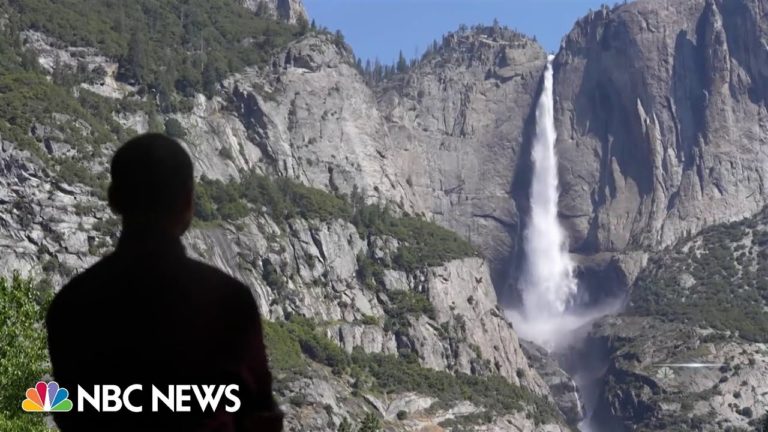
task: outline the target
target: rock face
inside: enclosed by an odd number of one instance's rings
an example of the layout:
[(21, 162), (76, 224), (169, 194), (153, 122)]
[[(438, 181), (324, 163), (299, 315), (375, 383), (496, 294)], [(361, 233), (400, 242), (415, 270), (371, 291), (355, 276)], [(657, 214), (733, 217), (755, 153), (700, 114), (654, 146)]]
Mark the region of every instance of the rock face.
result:
[[(242, 221), (240, 230), (233, 227), (192, 231), (187, 238), (190, 252), (238, 277), (253, 288), (260, 307), (267, 319), (278, 320), (295, 314), (325, 323), (333, 323), (325, 329), (326, 335), (351, 353), (356, 346), (368, 353), (397, 354), (399, 349), (407, 348), (415, 353), (423, 367), (473, 374), (496, 373), (514, 383), (526, 386), (538, 394), (547, 395), (546, 386), (534, 370), (530, 368), (511, 326), (499, 311), (488, 268), (484, 260), (473, 258), (455, 261), (411, 275), (401, 272), (395, 277), (408, 283), (403, 290), (425, 291), (434, 309), (434, 317), (412, 316), (406, 331), (396, 333), (383, 329), (381, 324), (388, 318), (384, 311), (391, 301), (385, 293), (377, 293), (362, 286), (357, 277), (357, 256), (371, 247), (359, 237), (355, 227), (347, 223), (320, 224), (310, 221), (294, 220), (284, 229), (267, 219)], [(278, 277), (284, 282), (279, 289), (266, 283), (263, 278), (264, 268), (268, 265), (278, 269)], [(376, 320), (378, 324), (365, 323)]]
[(592, 328), (583, 347), (575, 347), (564, 367), (582, 377), (593, 408), (593, 430), (632, 430), (633, 426), (648, 430), (666, 430), (673, 425), (691, 430), (736, 430), (764, 422), (766, 382), (760, 378), (764, 373), (764, 350), (768, 320), (766, 313), (768, 278), (768, 211), (763, 211), (752, 217), (738, 222), (710, 227), (652, 256), (636, 279), (625, 309), (620, 317), (605, 318)]
[(0, 141), (0, 251), (0, 273), (7, 274), (15, 269), (23, 274), (35, 274), (46, 273), (52, 286), (58, 286), (72, 276), (77, 269), (82, 269), (95, 262), (95, 256), (109, 245), (116, 226), (110, 217), (105, 203), (93, 197), (89, 188), (79, 184), (67, 184), (52, 177), (50, 172), (40, 166), (40, 161), (10, 142)]
[[(211, 142), (195, 152), (201, 170), (216, 178), (236, 177), (239, 170), (255, 168), (263, 172), (287, 176), (325, 190), (349, 193), (356, 188), (372, 202), (390, 202), (403, 211), (423, 214), (468, 238), (492, 261), (495, 281), (499, 274), (506, 276), (509, 258), (515, 254), (520, 221), (513, 191), (518, 166), (525, 165), (528, 157), (523, 145), (530, 126), (529, 117), (547, 55), (541, 47), (530, 39), (505, 29), (489, 27), (462, 31), (446, 36), (440, 49), (407, 74), (374, 90), (369, 87), (354, 66), (354, 55), (328, 35), (317, 35), (301, 39), (275, 58), (270, 71), (252, 69), (226, 80), (222, 100), (200, 101), (192, 113), (177, 116), (188, 131), (187, 143)], [(223, 100), (234, 100), (235, 112), (226, 111)], [(229, 148), (230, 158), (221, 158), (222, 148)]]
[[(269, 220), (244, 220), (240, 228), (228, 227), (192, 231), (186, 239), (190, 252), (237, 276), (253, 287), (261, 309), (269, 319), (280, 319), (296, 314), (329, 324), (324, 329), (325, 334), (349, 352), (359, 347), (365, 352), (397, 355), (403, 349), (414, 353), (424, 368), (476, 375), (496, 374), (548, 398), (549, 388), (529, 363), (510, 324), (504, 319), (498, 305), (486, 263), (478, 258), (459, 259), (412, 275), (388, 269), (388, 280), (398, 281), (386, 287), (393, 292), (424, 290), (434, 310), (434, 316), (411, 316), (407, 328), (392, 332), (381, 325), (388, 318), (385, 311), (390, 301), (386, 293), (376, 293), (362, 286), (356, 276), (357, 269), (356, 256), (372, 247), (392, 247), (392, 240), (374, 239), (366, 243), (360, 240), (353, 226), (343, 223), (321, 224), (296, 220), (283, 229)], [(291, 430), (305, 430), (315, 425), (321, 431), (328, 420), (337, 423), (345, 416), (355, 418), (362, 409), (347, 385), (319, 369), (320, 377), (291, 383), (283, 395), (286, 401), (297, 395), (305, 397), (299, 408), (287, 404)], [(407, 412), (410, 420), (396, 423), (397, 430), (420, 430), (424, 427), (483, 413), (483, 406), (455, 407), (445, 410), (430, 408), (435, 402), (430, 395), (389, 395), (383, 400), (373, 395), (366, 396), (370, 404), (385, 418), (394, 420), (400, 410)], [(562, 427), (554, 424), (538, 426), (521, 416), (509, 415), (476, 430), (505, 431), (512, 425), (526, 431), (560, 431)], [(279, 270), (280, 279), (286, 282), (279, 290), (263, 281), (265, 259)], [(324, 420), (326, 403), (333, 405), (335, 416)], [(382, 256), (392, 252), (382, 250), (372, 254)]]
[(559, 409), (566, 417), (571, 424), (578, 424), (584, 417), (585, 409), (581, 401), (577, 385), (572, 378), (560, 367), (555, 359), (543, 348), (529, 341), (522, 341), (521, 345), (527, 357), (536, 371), (540, 374), (542, 378), (547, 385)]
[[(425, 296), (435, 312), (429, 316), (412, 316), (407, 326), (391, 331), (381, 325), (388, 318), (384, 310), (393, 302), (387, 292), (377, 292), (363, 285), (358, 278), (358, 255), (388, 256), (398, 244), (391, 238), (362, 239), (355, 226), (343, 221), (322, 222), (297, 218), (280, 224), (266, 217), (251, 216), (235, 223), (192, 229), (185, 237), (188, 253), (209, 262), (250, 285), (265, 319), (280, 320), (296, 314), (322, 324), (326, 335), (350, 353), (359, 346), (366, 353), (397, 355), (404, 349), (413, 353), (424, 368), (483, 376), (496, 375), (547, 398), (547, 387), (522, 353), (515, 332), (499, 311), (486, 261), (469, 257), (412, 274), (387, 269), (388, 292), (412, 291)], [(26, 274), (45, 275), (52, 286), (59, 286), (72, 275), (88, 266), (111, 248), (117, 226), (103, 202), (90, 195), (84, 186), (59, 184), (25, 152), (18, 151), (12, 143), (4, 142), (2, 148), (3, 161), (0, 188), (2, 267), (4, 273), (13, 269)], [(288, 430), (335, 430), (342, 418), (359, 418), (374, 405), (379, 415), (394, 422), (395, 430), (412, 430), (471, 415), (479, 415), (487, 409), (479, 404), (466, 410), (454, 407), (429, 409), (435, 402), (431, 395), (415, 394), (389, 395), (385, 401), (361, 403), (359, 394), (352, 394), (347, 381), (330, 375), (323, 367), (316, 366), (316, 376), (278, 382), (288, 415)], [(503, 421), (527, 430), (560, 431), (562, 427), (554, 423), (538, 427), (521, 415), (509, 414)], [(406, 423), (394, 419), (400, 411), (418, 415)], [(322, 418), (328, 404), (333, 406), (333, 417)], [(267, 268), (273, 269), (274, 277), (266, 278)], [(303, 397), (301, 404), (293, 403), (298, 396)], [(484, 430), (505, 430), (501, 426)]]
[(581, 20), (564, 40), (555, 62), (558, 138), (562, 183), (561, 212), (571, 232), (573, 249), (585, 253), (666, 246), (681, 237), (715, 223), (739, 219), (755, 213), (766, 203), (765, 179), (768, 167), (768, 88), (765, 84), (768, 77), (768, 22), (765, 18), (768, 3), (763, 0), (714, 1), (710, 0), (642, 0), (610, 10), (604, 7)]
[[(652, 318), (622, 317), (605, 319), (595, 327), (590, 337), (592, 345), (603, 345), (613, 352), (598, 402), (595, 419), (605, 430), (628, 431), (640, 427), (644, 430), (670, 430), (673, 426), (690, 430), (717, 431), (742, 428), (749, 430), (768, 408), (764, 396), (767, 390), (765, 345), (752, 343), (720, 333), (659, 321)], [(673, 365), (692, 362), (713, 365), (702, 367), (682, 367)]]
[(200, 94), (191, 112), (174, 114), (186, 131), (185, 141), (195, 158), (196, 171), (218, 179), (238, 178), (241, 172), (250, 170), (291, 178), (313, 187), (349, 195), (355, 188), (365, 195), (370, 202), (388, 202), (408, 210), (414, 209), (405, 179), (399, 174), (394, 160), (388, 156), (391, 144), (374, 95), (354, 66), (354, 57), (346, 45), (336, 43), (331, 35), (317, 34), (300, 39), (273, 59), (272, 67), (265, 70), (252, 67), (223, 81), (221, 96), (208, 100)]
[(546, 53), (539, 45), (526, 37), (500, 28), (489, 27), (450, 34), (444, 38), (442, 46), (432, 57), (426, 59), (406, 76), (380, 90), (380, 104), (386, 120), (388, 132), (395, 147), (391, 155), (414, 195), (414, 209), (433, 215), (436, 221), (470, 239), (499, 267), (499, 278), (506, 276), (500, 268), (507, 269), (516, 250), (516, 238), (520, 225), (520, 218), (513, 191), (519, 169), (529, 158), (524, 143), (530, 131), (529, 117), (536, 98), (541, 76), (546, 60)]
[(296, 23), (301, 19), (307, 20), (308, 16), (301, 0), (241, 0), (243, 5), (247, 8), (255, 12), (260, 11), (260, 6), (266, 9), (270, 16), (291, 23)]

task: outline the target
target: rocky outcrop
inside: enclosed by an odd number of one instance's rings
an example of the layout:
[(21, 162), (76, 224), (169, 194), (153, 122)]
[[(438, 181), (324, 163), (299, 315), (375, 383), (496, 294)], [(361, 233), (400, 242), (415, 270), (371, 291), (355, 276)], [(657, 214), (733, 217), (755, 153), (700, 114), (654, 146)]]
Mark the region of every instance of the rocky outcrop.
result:
[[(357, 255), (367, 252), (369, 245), (360, 239), (354, 226), (342, 222), (322, 224), (295, 219), (284, 228), (267, 219), (252, 219), (241, 222), (239, 228), (227, 227), (192, 231), (186, 240), (192, 253), (237, 276), (253, 288), (261, 309), (269, 319), (282, 319), (296, 314), (330, 325), (324, 330), (329, 338), (336, 341), (349, 352), (358, 347), (369, 353), (397, 354), (399, 348), (415, 352), (424, 367), (473, 374), (498, 373), (514, 383), (523, 385), (542, 395), (548, 393), (539, 376), (530, 368), (513, 329), (499, 311), (488, 268), (483, 260), (475, 258), (454, 261), (413, 275), (398, 272), (397, 279), (409, 281), (402, 289), (425, 292), (434, 308), (434, 317), (410, 316), (410, 326), (397, 334), (383, 329), (382, 325), (387, 318), (384, 311), (390, 301), (385, 293), (373, 291), (364, 287), (357, 278)], [(267, 285), (263, 276), (266, 265), (275, 268), (282, 283), (277, 287)]]
[(580, 20), (565, 39), (555, 61), (556, 113), (559, 134), (558, 147), (561, 163), (561, 212), (573, 239), (572, 248), (583, 253), (665, 247), (681, 237), (715, 223), (739, 219), (755, 213), (766, 203), (768, 195), (765, 187), (768, 135), (765, 80), (768, 76), (768, 27), (765, 19), (766, 1), (642, 0), (612, 9), (603, 8)]
[(560, 366), (547, 350), (529, 341), (522, 341), (521, 346), (532, 366), (539, 374), (547, 385), (559, 409), (563, 413), (570, 424), (578, 424), (584, 417), (585, 410), (580, 397), (580, 391), (575, 381)]
[(320, 368), (312, 371), (314, 377), (298, 380), (284, 390), (286, 396), (301, 395), (293, 398), (287, 408), (289, 415), (286, 420), (285, 430), (291, 432), (337, 430), (337, 426), (345, 419), (363, 418), (367, 413), (373, 412), (380, 416), (383, 429), (396, 431), (413, 432), (455, 430), (470, 430), (488, 432), (507, 432), (511, 430), (531, 432), (564, 432), (568, 430), (565, 426), (552, 423), (539, 423), (522, 413), (513, 414), (493, 418), (482, 424), (472, 424), (483, 417), (484, 409), (466, 401), (448, 405), (442, 404), (435, 398), (415, 393), (403, 393), (383, 395), (367, 393), (363, 399), (355, 395), (355, 390), (346, 383), (330, 374), (329, 371)]
[[(415, 209), (434, 216), (434, 220), (471, 240), (495, 266), (494, 279), (498, 281), (505, 279), (517, 246), (516, 238), (521, 225), (519, 204), (526, 205), (527, 186), (518, 186), (523, 179), (528, 158), (525, 143), (532, 126), (529, 119), (546, 59), (546, 53), (537, 43), (519, 34), (495, 26), (457, 32), (445, 36), (439, 49), (425, 59), (412, 71), (380, 89), (380, 103), (394, 147), (387, 153), (399, 168), (401, 178), (405, 178), (413, 195)], [(519, 191), (526, 191), (519, 197), (514, 195)]]
[[(460, 371), (470, 373), (486, 369), (502, 375), (541, 394), (548, 394), (541, 380), (530, 367), (510, 323), (504, 318), (491, 283), (489, 269), (484, 261), (476, 258), (459, 261), (454, 261), (443, 266), (430, 269), (427, 274), (427, 288), (430, 301), (435, 307), (435, 321), (439, 323), (447, 322), (459, 324), (458, 334), (468, 345), (452, 349), (454, 361)], [(416, 331), (424, 331), (428, 326), (421, 325), (415, 326)]]
[(308, 21), (308, 15), (304, 7), (302, 0), (241, 0), (243, 6), (255, 12), (260, 12), (265, 11), (267, 16), (279, 19), (294, 24), (301, 20)]
[(69, 184), (59, 181), (28, 152), (20, 150), (16, 144), (6, 141), (0, 141), (0, 251), (0, 274), (6, 274), (15, 270), (27, 275), (44, 273), (50, 286), (59, 286), (77, 271), (95, 262), (97, 255), (111, 244), (111, 237), (117, 227), (110, 217), (105, 203), (94, 196), (91, 189), (81, 184)]
[(330, 35), (317, 34), (303, 38), (275, 57), (270, 70), (252, 68), (225, 80), (221, 97), (207, 100), (201, 96), (190, 113), (175, 115), (187, 132), (186, 143), (195, 147), (196, 168), (210, 177), (224, 179), (239, 176), (238, 172), (252, 169), (269, 174), (289, 177), (316, 188), (347, 194), (356, 188), (372, 202), (389, 202), (408, 210), (413, 208), (407, 184), (387, 150), (391, 145), (373, 93), (355, 68), (353, 55), (346, 46), (336, 43)]
[(321, 189), (349, 193), (356, 188), (370, 201), (389, 202), (404, 211), (424, 214), (472, 241), (494, 265), (494, 277), (506, 272), (508, 258), (515, 254), (515, 238), (520, 225), (519, 214), (512, 191), (516, 170), (528, 157), (523, 145), (528, 128), (528, 118), (547, 56), (538, 44), (523, 36), (500, 28), (489, 27), (447, 35), (441, 48), (409, 73), (373, 91), (355, 68), (352, 52), (328, 35), (311, 35), (291, 45), (286, 51), (275, 58), (269, 71), (252, 69), (226, 80), (222, 99), (199, 100), (191, 114), (176, 115), (188, 132), (187, 143), (210, 142), (197, 151), (200, 170), (219, 178), (236, 177), (239, 170), (254, 168), (263, 172), (287, 176)]
[[(590, 336), (592, 342), (608, 346), (612, 353), (595, 412), (594, 421), (611, 430), (633, 430), (638, 426), (648, 430), (666, 430), (673, 426), (708, 431), (717, 431), (753, 427), (768, 407), (763, 394), (767, 392), (765, 344), (750, 343), (730, 335), (642, 317), (620, 317), (605, 319), (596, 325)], [(702, 364), (698, 367), (684, 366), (687, 364)]]

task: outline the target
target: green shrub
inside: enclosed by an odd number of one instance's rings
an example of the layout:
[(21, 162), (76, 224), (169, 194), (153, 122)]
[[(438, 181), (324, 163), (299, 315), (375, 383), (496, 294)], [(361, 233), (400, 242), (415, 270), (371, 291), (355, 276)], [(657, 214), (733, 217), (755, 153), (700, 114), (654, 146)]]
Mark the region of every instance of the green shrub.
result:
[(297, 340), (287, 329), (284, 325), (268, 321), (263, 321), (263, 329), (265, 344), (267, 348), (271, 369), (276, 372), (293, 372), (303, 370), (306, 366), (306, 360), (302, 357), (301, 348)]
[(400, 329), (405, 329), (409, 327), (408, 316), (425, 316), (431, 319), (435, 320), (435, 312), (434, 307), (425, 294), (412, 291), (392, 291), (387, 293), (389, 303), (384, 306), (384, 310), (387, 317), (384, 328), (388, 331), (397, 331)]
[(356, 274), (357, 278), (362, 284), (370, 289), (375, 290), (384, 286), (384, 267), (379, 263), (370, 258), (370, 257), (362, 252), (357, 255), (357, 269)]
[(332, 341), (317, 332), (317, 326), (312, 322), (304, 318), (296, 316), (287, 321), (280, 323), (297, 342), (300, 347), (303, 354), (313, 361), (335, 368), (346, 369), (350, 364), (350, 360), (345, 351)]
[[(289, 179), (282, 178), (273, 180), (258, 174), (252, 173), (247, 175), (239, 182), (233, 181), (224, 182), (201, 177), (196, 187), (196, 216), (202, 220), (236, 220), (248, 214), (246, 203), (252, 208), (255, 214), (263, 211), (277, 222), (283, 222), (296, 217), (326, 221), (337, 219), (350, 219), (351, 210), (348, 204), (342, 199), (326, 192), (305, 186)], [(236, 208), (235, 212), (226, 210)]]
[(165, 132), (168, 136), (179, 139), (182, 139), (186, 137), (186, 131), (182, 125), (177, 119), (173, 118), (168, 118), (165, 122), (164, 126)]
[[(0, 73), (0, 132), (5, 140), (15, 142), (43, 159), (47, 158), (40, 143), (29, 135), (36, 123), (47, 125), (63, 131), (67, 142), (77, 147), (90, 142), (104, 142), (107, 132), (91, 114), (83, 108), (67, 90), (48, 81), (42, 74), (23, 71)], [(91, 126), (91, 133), (87, 135), (71, 121), (61, 123), (53, 120), (52, 113), (63, 113), (81, 120)]]
[(349, 420), (345, 417), (344, 417), (340, 423), (338, 429), (337, 427), (337, 432), (352, 432), (353, 430), (352, 425)]
[(278, 271), (269, 258), (262, 258), (262, 278), (272, 291), (279, 294), (285, 290), (288, 285), (282, 275)]
[(364, 417), (358, 430), (358, 432), (377, 432), (381, 431), (381, 423), (379, 418), (375, 414), (371, 413), (367, 413), (365, 417)]
[(476, 249), (468, 242), (455, 233), (436, 224), (417, 217), (409, 216), (397, 217), (386, 207), (365, 204), (361, 195), (353, 191), (351, 200), (355, 210), (352, 220), (363, 237), (374, 236), (390, 236), (402, 243), (392, 260), (395, 268), (405, 271), (410, 272), (427, 267), (438, 266), (448, 261), (477, 255)]
[(11, 432), (35, 432), (48, 430), (43, 417), (25, 413), (19, 408), (25, 391), (44, 376), (48, 371), (48, 361), (45, 331), (43, 325), (45, 314), (51, 298), (51, 293), (46, 290), (37, 289), (31, 280), (23, 278), (16, 272), (10, 279), (0, 276), (0, 383), (0, 430)]
[(369, 325), (376, 326), (380, 325), (380, 322), (378, 318), (374, 316), (368, 315), (363, 315), (363, 316), (360, 322), (365, 325)]

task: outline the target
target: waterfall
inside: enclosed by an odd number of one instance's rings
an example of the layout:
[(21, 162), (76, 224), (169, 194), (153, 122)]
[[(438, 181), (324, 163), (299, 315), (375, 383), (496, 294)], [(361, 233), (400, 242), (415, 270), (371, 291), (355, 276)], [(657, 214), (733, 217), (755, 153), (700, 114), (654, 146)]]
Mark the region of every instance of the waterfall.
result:
[[(607, 299), (588, 308), (573, 304), (578, 285), (574, 272), (575, 266), (569, 254), (566, 234), (558, 219), (558, 206), (559, 192), (557, 155), (555, 149), (557, 135), (554, 122), (553, 61), (554, 57), (550, 55), (544, 72), (542, 93), (536, 107), (536, 134), (531, 148), (532, 176), (530, 191), (530, 212), (523, 237), (524, 256), (523, 267), (517, 283), (522, 302), (513, 309), (506, 310), (507, 317), (513, 322), (516, 331), (521, 338), (532, 341), (553, 353), (570, 353), (558, 360), (567, 362), (567, 373), (572, 376), (579, 389), (575, 393), (581, 419), (578, 429), (585, 432), (602, 430), (591, 419), (598, 392), (596, 385), (606, 367), (607, 353), (583, 348), (591, 323), (600, 317), (618, 312), (624, 303), (624, 298)], [(581, 411), (582, 401), (586, 412)]]
[(574, 276), (574, 266), (568, 253), (565, 233), (558, 220), (558, 201), (559, 193), (557, 163), (555, 144), (557, 135), (554, 120), (553, 73), (552, 63), (554, 57), (550, 55), (544, 75), (543, 89), (536, 111), (536, 134), (532, 148), (533, 175), (530, 192), (530, 214), (524, 236), (525, 257), (523, 270), (518, 283), (524, 304), (513, 319), (522, 337), (534, 341), (551, 350), (558, 336), (570, 325), (564, 323), (566, 309), (577, 288), (577, 282)]

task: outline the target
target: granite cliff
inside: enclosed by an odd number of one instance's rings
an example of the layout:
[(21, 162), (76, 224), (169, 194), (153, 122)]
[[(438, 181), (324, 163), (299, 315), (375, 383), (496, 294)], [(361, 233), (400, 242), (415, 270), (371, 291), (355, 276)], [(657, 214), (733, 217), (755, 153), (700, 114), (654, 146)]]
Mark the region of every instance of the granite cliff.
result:
[(587, 253), (664, 247), (711, 224), (736, 220), (755, 214), (766, 203), (766, 96), (765, 80), (768, 66), (766, 11), (765, 1), (638, 1), (618, 8), (597, 10), (578, 22), (572, 32), (566, 36), (556, 60), (556, 75), (563, 189), (561, 210), (571, 229), (574, 250)]
[(303, 5), (302, 0), (241, 0), (242, 5), (250, 10), (257, 13), (261, 13), (265, 12), (274, 18), (282, 20), (294, 24), (301, 20), (308, 21), (308, 15)]

